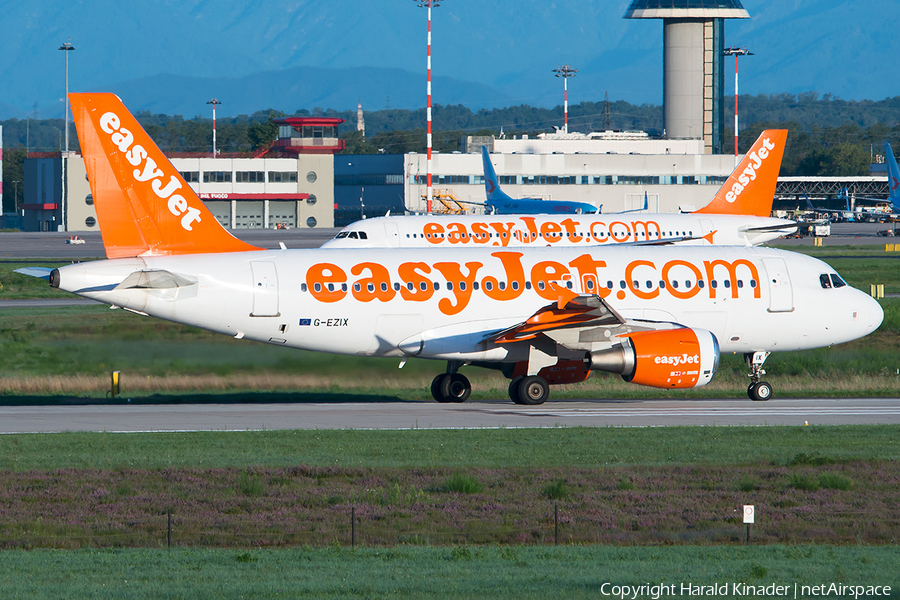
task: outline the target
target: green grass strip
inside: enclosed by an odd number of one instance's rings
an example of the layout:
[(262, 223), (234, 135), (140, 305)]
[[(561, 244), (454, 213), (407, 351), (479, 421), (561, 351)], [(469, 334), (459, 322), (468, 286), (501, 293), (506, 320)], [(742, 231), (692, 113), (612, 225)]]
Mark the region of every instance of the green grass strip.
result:
[(643, 465), (693, 465), (787, 464), (800, 454), (836, 461), (900, 459), (900, 427), (895, 425), (847, 426), (699, 427), (631, 428), (580, 428), (452, 430), (286, 430), (276, 431), (118, 434), (107, 433), (23, 434), (0, 436), (0, 469), (23, 470), (194, 467), (291, 466), (295, 465), (357, 467), (593, 467)]
[[(496, 548), (453, 548), (407, 547), (376, 549), (198, 550), (7, 551), (0, 553), (0, 576), (5, 598), (181, 599), (268, 598), (428, 598), (481, 599), (565, 598), (569, 599), (613, 597), (613, 586), (669, 585), (667, 595), (657, 588), (658, 597), (693, 597), (687, 589), (716, 585), (723, 594), (703, 594), (720, 598), (747, 597), (772, 597), (765, 594), (745, 594), (746, 586), (787, 585), (789, 593), (773, 597), (794, 598), (794, 587), (824, 585), (891, 586), (889, 597), (898, 598), (897, 547), (782, 546), (748, 547), (535, 547), (513, 546)], [(650, 586), (637, 598), (654, 598)], [(834, 597), (855, 597), (847, 592)]]

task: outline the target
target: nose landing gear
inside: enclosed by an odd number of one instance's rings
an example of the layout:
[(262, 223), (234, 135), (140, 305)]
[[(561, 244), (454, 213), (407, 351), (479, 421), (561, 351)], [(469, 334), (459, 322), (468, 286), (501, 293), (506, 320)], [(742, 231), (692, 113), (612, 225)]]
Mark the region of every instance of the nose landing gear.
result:
[(761, 376), (766, 373), (762, 366), (770, 353), (759, 351), (744, 354), (745, 362), (751, 370), (749, 375), (751, 382), (747, 390), (749, 398), (754, 401), (766, 401), (770, 399), (773, 393), (772, 386), (767, 382), (761, 380)]

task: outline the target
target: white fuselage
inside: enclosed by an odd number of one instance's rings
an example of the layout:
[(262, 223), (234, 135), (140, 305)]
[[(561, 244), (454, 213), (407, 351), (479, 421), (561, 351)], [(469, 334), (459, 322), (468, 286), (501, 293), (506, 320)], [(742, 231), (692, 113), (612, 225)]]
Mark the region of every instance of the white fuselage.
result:
[(771, 249), (714, 247), (591, 247), (579, 248), (513, 248), (349, 250), (281, 250), (118, 259), (77, 264), (59, 268), (59, 288), (137, 312), (237, 337), (308, 350), (372, 356), (415, 356), (445, 360), (521, 361), (521, 347), (483, 342), (486, 336), (526, 320), (543, 306), (556, 302), (555, 284), (577, 293), (598, 294), (626, 320), (668, 322), (713, 331), (722, 352), (787, 351), (828, 346), (862, 337), (879, 327), (884, 312), (871, 297), (849, 286), (823, 286), (821, 278), (838, 277), (826, 263), (804, 255)]
[(420, 215), (376, 217), (352, 223), (339, 232), (336, 237), (323, 244), (322, 248), (364, 248), (387, 247), (412, 248), (439, 247), (584, 247), (593, 245), (642, 244), (664, 241), (686, 245), (705, 245), (748, 246), (761, 244), (796, 231), (796, 223), (782, 219), (741, 215), (626, 213), (622, 214), (539, 215)]

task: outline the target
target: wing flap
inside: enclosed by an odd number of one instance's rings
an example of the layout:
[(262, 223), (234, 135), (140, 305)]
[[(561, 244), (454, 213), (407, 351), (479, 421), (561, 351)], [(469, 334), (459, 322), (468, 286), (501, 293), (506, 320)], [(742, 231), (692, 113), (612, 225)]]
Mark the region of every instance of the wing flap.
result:
[(490, 335), (483, 341), (501, 344), (518, 342), (533, 339), (542, 334), (563, 330), (582, 331), (590, 328), (615, 326), (623, 324), (625, 320), (601, 298), (596, 295), (572, 295), (568, 298), (563, 296), (556, 302), (543, 307), (525, 321), (516, 325)]

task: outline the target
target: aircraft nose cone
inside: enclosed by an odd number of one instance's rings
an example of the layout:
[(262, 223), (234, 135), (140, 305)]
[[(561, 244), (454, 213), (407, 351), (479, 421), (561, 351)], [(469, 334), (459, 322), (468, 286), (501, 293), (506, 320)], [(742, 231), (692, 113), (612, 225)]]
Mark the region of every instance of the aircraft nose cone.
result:
[(866, 296), (867, 304), (864, 308), (864, 316), (868, 329), (867, 334), (874, 331), (882, 324), (884, 317), (884, 312), (879, 302), (870, 296)]

